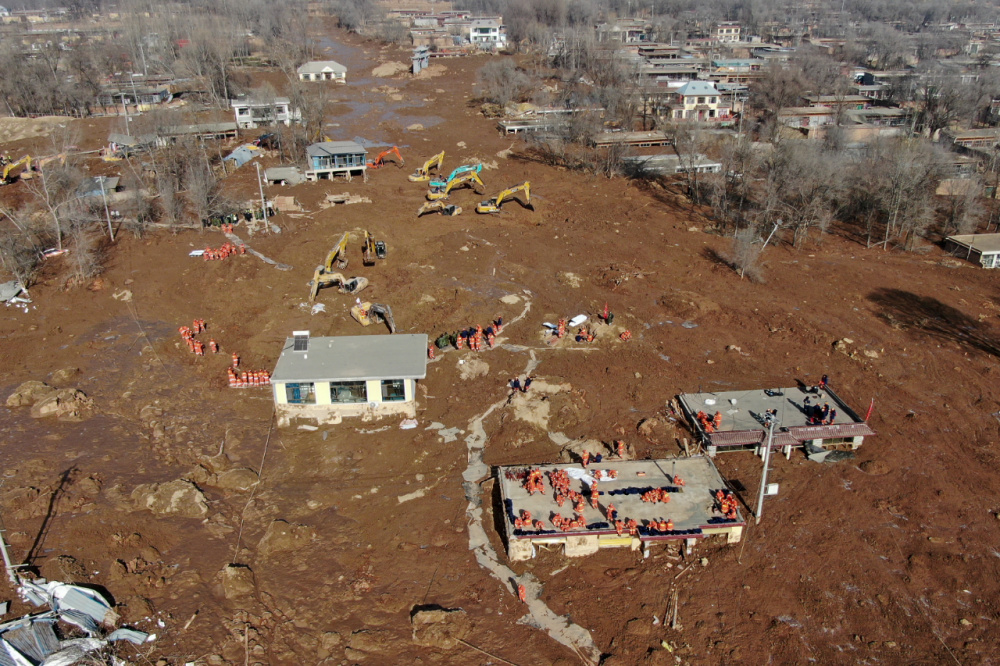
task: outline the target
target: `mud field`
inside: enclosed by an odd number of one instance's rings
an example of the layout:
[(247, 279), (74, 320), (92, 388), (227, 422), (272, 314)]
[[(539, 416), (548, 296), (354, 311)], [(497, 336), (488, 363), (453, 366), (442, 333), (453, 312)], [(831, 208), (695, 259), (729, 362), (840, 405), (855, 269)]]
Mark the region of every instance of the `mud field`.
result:
[[(766, 250), (763, 285), (742, 280), (715, 258), (730, 247), (686, 203), (661, 189), (569, 172), (517, 157), (520, 144), (500, 136), (471, 102), (482, 57), (435, 61), (435, 76), (377, 78), (371, 70), (409, 55), (333, 33), (328, 56), (347, 64), (349, 84), (335, 89), (330, 136), (399, 145), (407, 164), (371, 172), (369, 180), (270, 188), (268, 195), (293, 195), (304, 210), (275, 217), (282, 233), (244, 237), (254, 249), (293, 268), (282, 272), (250, 255), (212, 262), (187, 257), (190, 250), (224, 242), (218, 231), (122, 235), (109, 252), (106, 272), (86, 288), (64, 289), (66, 258), (51, 259), (33, 293), (33, 308), (0, 310), (3, 398), (28, 379), (82, 390), (93, 402), (81, 421), (30, 418), (30, 407), (0, 408), (3, 517), (15, 559), (30, 562), (51, 578), (102, 585), (113, 595), (126, 622), (158, 635), (140, 651), (123, 647), (122, 656), (136, 663), (577, 664), (604, 657), (605, 664), (986, 664), (997, 651), (1000, 552), (997, 351), (1000, 346), (996, 276), (930, 248), (918, 255), (868, 250), (835, 234), (798, 252), (783, 244)], [(655, 548), (652, 555), (613, 549), (574, 561), (544, 549), (533, 562), (509, 564), (493, 523), (489, 465), (559, 461), (568, 441), (625, 439), (634, 457), (676, 456), (688, 432), (670, 421), (664, 404), (677, 393), (813, 383), (825, 372), (840, 395), (862, 414), (875, 399), (874, 430), (854, 459), (830, 465), (774, 456), (771, 480), (781, 487), (739, 545), (706, 540), (689, 557)], [(397, 418), (301, 430), (274, 426), (268, 389), (229, 390), (224, 372), (233, 351), (247, 368), (271, 369), (289, 331), (307, 328), (314, 335), (386, 334), (354, 323), (347, 312), (354, 298), (323, 289), (324, 313), (310, 314), (307, 281), (340, 233), (368, 229), (388, 242), (388, 260), (364, 269), (356, 241), (347, 272), (372, 280), (364, 299), (391, 304), (400, 332), (436, 335), (503, 316), (507, 324), (497, 351), (440, 353), (418, 386), (418, 428), (400, 431)], [(534, 212), (510, 201), (497, 216), (476, 215), (470, 190), (452, 194), (463, 215), (414, 217), (426, 189), (406, 179), (415, 167), (442, 149), (447, 168), (482, 159), (488, 194), (530, 179)], [(602, 310), (606, 301), (617, 318), (591, 345), (545, 343), (542, 322)], [(750, 452), (719, 456), (721, 473), (746, 485), (745, 502), (754, 504), (761, 463)], [(181, 344), (177, 327), (204, 318), (224, 353), (197, 358)], [(247, 164), (226, 183), (236, 196), (255, 196), (255, 169)], [(530, 369), (539, 389), (508, 403), (507, 380)], [(319, 207), (327, 193), (368, 196), (373, 203)], [(101, 145), (113, 119), (87, 122), (89, 149)], [(679, 627), (664, 626), (665, 610), (676, 591)], [(528, 583), (528, 605), (512, 592), (510, 576)]]

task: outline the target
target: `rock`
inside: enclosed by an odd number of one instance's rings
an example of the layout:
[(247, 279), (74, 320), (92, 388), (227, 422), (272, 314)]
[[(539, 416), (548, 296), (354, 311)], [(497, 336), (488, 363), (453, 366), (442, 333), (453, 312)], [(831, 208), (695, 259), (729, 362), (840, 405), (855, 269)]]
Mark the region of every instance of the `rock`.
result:
[(873, 350), (863, 350), (862, 354), (866, 357), (874, 359), (878, 359), (879, 357), (879, 353)]
[(521, 301), (520, 297), (514, 294), (509, 294), (504, 296), (499, 299), (502, 303), (510, 305), (516, 304)]
[(701, 566), (706, 567), (708, 566), (709, 562), (709, 561), (707, 557), (703, 557), (700, 561)]
[(265, 559), (275, 553), (299, 550), (309, 545), (317, 536), (314, 528), (304, 525), (297, 525), (291, 524), (284, 520), (275, 520), (269, 524), (265, 533), (258, 545), (259, 556)]
[(32, 405), (40, 399), (58, 390), (43, 382), (33, 380), (22, 383), (7, 399), (6, 403), (8, 407), (28, 406)]
[(962, 618), (959, 622), (960, 625), (965, 627), (972, 626), (973, 623), (969, 620), (965, 618)]
[(639, 422), (637, 429), (638, 434), (644, 437), (649, 438), (653, 436), (655, 428), (659, 425), (659, 420), (655, 418), (647, 418)]
[(413, 641), (419, 645), (426, 647), (434, 647), (444, 649), (451, 649), (457, 646), (461, 640), (467, 636), (470, 628), (470, 621), (468, 615), (462, 609), (440, 609), (438, 610), (422, 610), (414, 612), (411, 616), (411, 623), (413, 630)]
[(332, 652), (332, 651), (341, 646), (343, 639), (340, 633), (333, 631), (322, 633), (320, 640), (320, 644), (322, 648)]
[(625, 635), (643, 636), (647, 636), (651, 634), (652, 630), (652, 626), (650, 622), (639, 618), (635, 618), (627, 622), (625, 629)]
[(727, 352), (728, 351), (734, 351), (740, 353), (742, 353), (742, 349), (739, 347), (735, 345), (729, 345), (725, 348)]
[(239, 468), (226, 471), (218, 474), (215, 479), (214, 485), (219, 488), (233, 490), (247, 490), (253, 487), (258, 481), (258, 475), (253, 470), (246, 468)]
[(409, 125), (406, 129), (410, 131), (421, 131), (425, 129), (423, 125), (418, 123), (416, 123)]
[(390, 631), (382, 629), (364, 629), (353, 633), (350, 638), (348, 646), (350, 650), (355, 650), (366, 653), (378, 653), (385, 652), (393, 643), (393, 637)]
[(81, 372), (79, 368), (71, 367), (67, 368), (64, 368), (53, 373), (51, 377), (52, 384), (63, 384), (67, 383), (74, 378)]
[(93, 407), (93, 401), (82, 392), (76, 389), (69, 388), (67, 389), (58, 389), (53, 393), (49, 393), (34, 403), (31, 409), (31, 418), (45, 418), (49, 416), (55, 416), (61, 420), (81, 420), (87, 411)]
[(559, 274), (558, 279), (560, 283), (571, 288), (580, 288), (582, 284), (582, 278), (578, 275), (571, 272), (564, 272)]
[(228, 599), (238, 599), (253, 595), (255, 591), (255, 585), (253, 572), (250, 568), (244, 565), (230, 564), (223, 569), (223, 579), (222, 583), (225, 596)]
[(155, 405), (150, 404), (145, 406), (139, 411), (139, 419), (145, 422), (151, 421), (163, 414), (163, 410)]
[(203, 518), (208, 512), (208, 505), (205, 496), (194, 484), (186, 480), (178, 479), (167, 483), (157, 484), (144, 484), (136, 487), (131, 494), (131, 498), (139, 509), (146, 509), (157, 515), (172, 515), (191, 518)]

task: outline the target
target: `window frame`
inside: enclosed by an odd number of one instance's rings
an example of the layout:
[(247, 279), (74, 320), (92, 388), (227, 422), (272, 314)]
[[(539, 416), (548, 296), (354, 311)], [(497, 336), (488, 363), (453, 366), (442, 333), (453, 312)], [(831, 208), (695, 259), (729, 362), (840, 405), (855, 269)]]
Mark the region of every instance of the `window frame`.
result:
[[(288, 382), (284, 384), (286, 401), (288, 404), (299, 405), (313, 405), (317, 404), (316, 397), (315, 382)], [(302, 387), (309, 387), (306, 392), (304, 399), (301, 394)], [(293, 399), (293, 393), (298, 394), (297, 398)]]

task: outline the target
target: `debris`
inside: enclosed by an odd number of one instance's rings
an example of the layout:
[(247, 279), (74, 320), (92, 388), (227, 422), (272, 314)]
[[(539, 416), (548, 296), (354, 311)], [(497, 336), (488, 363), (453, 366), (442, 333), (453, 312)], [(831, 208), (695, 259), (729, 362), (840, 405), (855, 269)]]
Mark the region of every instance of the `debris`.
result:
[(313, 315), (323, 312), (327, 311), (326, 310), (325, 304), (319, 303), (313, 305), (310, 312)]
[(132, 491), (131, 496), (138, 508), (148, 510), (155, 514), (162, 515), (172, 515), (191, 518), (203, 518), (208, 512), (207, 500), (201, 491), (192, 483), (183, 479), (178, 479), (173, 481), (159, 484), (143, 484), (138, 486)]
[[(30, 303), (31, 299), (28, 296), (27, 290), (16, 279), (0, 284), (0, 301), (6, 303), (13, 302), (15, 298), (22, 303)], [(20, 296), (23, 292), (24, 296)]]
[(224, 568), (222, 585), (226, 599), (238, 599), (252, 595), (255, 591), (255, 585), (253, 572), (250, 568), (244, 565), (234, 564), (229, 564)]
[(400, 424), (399, 428), (404, 430), (417, 428), (418, 422), (414, 419), (404, 419)]
[(308, 425), (299, 425), (298, 428), (299, 430), (314, 431), (318, 430), (318, 426)]

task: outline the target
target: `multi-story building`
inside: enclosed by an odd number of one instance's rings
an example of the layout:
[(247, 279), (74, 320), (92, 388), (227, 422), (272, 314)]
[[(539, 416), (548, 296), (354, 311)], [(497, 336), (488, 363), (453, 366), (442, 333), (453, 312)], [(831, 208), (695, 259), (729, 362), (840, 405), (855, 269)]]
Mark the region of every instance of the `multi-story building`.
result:
[(742, 28), (739, 22), (721, 22), (716, 27), (713, 34), (715, 41), (722, 43), (733, 43), (741, 41), (741, 34)]
[(267, 101), (247, 99), (231, 100), (231, 105), (234, 110), (236, 123), (240, 129), (250, 129), (258, 127), (279, 124), (289, 125), (293, 122), (300, 122), (302, 113), (297, 109), (293, 109), (288, 98), (278, 97)]
[(674, 95), (671, 117), (675, 120), (685, 120), (705, 122), (712, 122), (730, 119), (732, 107), (729, 101), (725, 100), (716, 87), (714, 83), (706, 81), (696, 80), (690, 81), (679, 88)]

